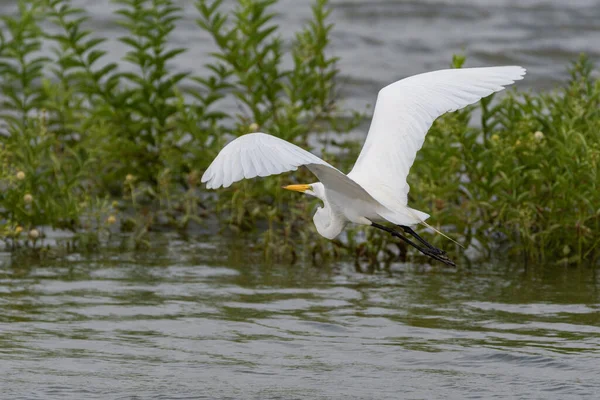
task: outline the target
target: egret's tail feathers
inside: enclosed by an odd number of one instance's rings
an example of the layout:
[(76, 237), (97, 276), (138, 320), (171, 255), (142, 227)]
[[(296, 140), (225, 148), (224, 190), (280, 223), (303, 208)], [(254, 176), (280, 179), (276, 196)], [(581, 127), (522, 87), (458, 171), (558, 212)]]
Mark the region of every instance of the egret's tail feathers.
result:
[(413, 215), (420, 221), (424, 221), (430, 217), (430, 215), (426, 213), (415, 209), (409, 208), (408, 207), (409, 212)]
[(431, 229), (437, 233), (448, 239), (458, 245), (462, 248), (464, 249), (465, 248), (464, 246), (437, 229), (430, 225), (424, 221), (421, 221), (421, 225), (422, 224)]

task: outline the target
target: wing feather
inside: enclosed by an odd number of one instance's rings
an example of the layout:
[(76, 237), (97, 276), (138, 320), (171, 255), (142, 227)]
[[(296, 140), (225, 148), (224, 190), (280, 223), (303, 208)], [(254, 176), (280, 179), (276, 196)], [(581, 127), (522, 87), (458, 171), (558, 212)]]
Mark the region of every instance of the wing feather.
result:
[(247, 179), (252, 177), (256, 174), (254, 166), (248, 154), (246, 149), (242, 149), (240, 153), (240, 156), (242, 164), (243, 173), (243, 177)]
[(293, 144), (279, 138), (262, 133), (253, 133), (238, 137), (224, 147), (204, 173), (202, 179), (209, 189), (215, 189), (222, 186), (227, 187), (233, 183), (245, 178), (250, 179), (258, 176), (262, 177), (295, 170), (302, 165), (308, 166), (312, 172), (311, 166), (316, 165), (324, 166), (324, 169), (319, 169), (316, 175), (329, 175), (323, 171), (330, 169), (333, 174), (338, 174), (349, 180), (345, 175), (318, 157), (304, 150)]
[(223, 148), (202, 176), (202, 181), (208, 189), (215, 189), (222, 186), (226, 187), (244, 178), (251, 178), (276, 174), (288, 171), (296, 170), (300, 166), (305, 166), (327, 187), (337, 192), (344, 193), (349, 197), (377, 203), (372, 196), (353, 180), (323, 160), (309, 152), (293, 144), (274, 136), (262, 133), (253, 133), (238, 137)]
[(406, 205), (409, 188), (406, 179), (418, 151), (422, 146), (426, 135), (434, 120), (445, 113), (463, 108), (495, 92), (503, 90), (505, 86), (523, 78), (526, 69), (516, 66), (500, 67), (453, 69), (436, 71), (413, 76), (393, 83), (380, 90), (374, 111), (373, 119), (365, 143), (353, 169), (348, 176), (367, 190), (375, 199), (392, 208), (396, 205)]

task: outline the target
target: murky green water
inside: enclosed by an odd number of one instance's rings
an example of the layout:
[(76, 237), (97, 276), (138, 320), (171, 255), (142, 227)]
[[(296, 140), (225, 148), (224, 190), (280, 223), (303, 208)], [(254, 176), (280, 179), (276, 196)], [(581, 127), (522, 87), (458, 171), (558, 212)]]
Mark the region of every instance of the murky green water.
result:
[(362, 273), (345, 263), (320, 268), (298, 265), (266, 265), (248, 258), (242, 243), (218, 244), (214, 239), (187, 242), (164, 236), (155, 240), (155, 248), (145, 252), (108, 253), (90, 257), (72, 256), (68, 260), (32, 267), (6, 262), (0, 267), (0, 378), (2, 399), (198, 399), (202, 398), (309, 399), (463, 399), (467, 398), (600, 399), (600, 309), (599, 278), (587, 269), (528, 270), (521, 267), (482, 265), (456, 270), (399, 264), (384, 272)]

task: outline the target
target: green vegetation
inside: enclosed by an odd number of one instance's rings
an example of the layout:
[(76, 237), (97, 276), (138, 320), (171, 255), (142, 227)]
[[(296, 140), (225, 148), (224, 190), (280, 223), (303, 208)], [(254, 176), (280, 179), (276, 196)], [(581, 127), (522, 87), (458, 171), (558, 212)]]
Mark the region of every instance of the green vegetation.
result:
[[(225, 11), (221, 1), (197, 0), (197, 25), (212, 36), (217, 50), (203, 61), (202, 71), (182, 72), (175, 68), (177, 57), (187, 50), (171, 46), (169, 39), (183, 12), (175, 0), (116, 0), (115, 22), (122, 26), (121, 42), (129, 49), (121, 62), (109, 62), (104, 38), (95, 37), (89, 27), (89, 16), (66, 0), (19, 0), (19, 15), (4, 18), (0, 34), (0, 83), (2, 91), (0, 150), (0, 236), (11, 249), (37, 248), (47, 228), (66, 229), (76, 234), (68, 246), (97, 245), (106, 233), (122, 231), (138, 246), (144, 246), (146, 232), (162, 227), (184, 231), (218, 217), (223, 233), (250, 233), (266, 256), (295, 259), (301, 251), (317, 258), (347, 255), (371, 260), (396, 258), (389, 238), (373, 230), (352, 229), (344, 239), (330, 242), (316, 235), (311, 218), (314, 203), (281, 190), (281, 185), (295, 179), (306, 183), (315, 180), (307, 171), (239, 183), (213, 194), (200, 188), (199, 177), (223, 145), (232, 138), (259, 129), (308, 148), (308, 136), (328, 132), (346, 133), (357, 126), (361, 115), (339, 109), (337, 60), (327, 53), (331, 28), (327, 0), (313, 2), (313, 17), (290, 43), (283, 43), (271, 9), (276, 0), (240, 0), (233, 12)], [(600, 82), (592, 77), (592, 66), (584, 56), (571, 66), (572, 79), (554, 93), (538, 95), (512, 92), (437, 120), (410, 174), (412, 206), (432, 212), (430, 221), (467, 246), (474, 245), (486, 257), (505, 252), (536, 261), (576, 264), (596, 262), (600, 255), (600, 198), (598, 168), (600, 153)], [(349, 140), (334, 144), (321, 140), (317, 150), (347, 171), (361, 146)], [(476, 107), (482, 111), (479, 128), (469, 123)], [(436, 235), (437, 246), (448, 248), (451, 243)], [(455, 58), (453, 67), (461, 67), (465, 59)], [(403, 258), (408, 250), (398, 243)]]
[(473, 108), (441, 118), (433, 128), (414, 168), (412, 192), (420, 206), (433, 210), (432, 218), (436, 223), (453, 225), (459, 237), (467, 243), (477, 238), (488, 255), (500, 245), (533, 260), (577, 263), (586, 259), (594, 261), (600, 256), (600, 90), (600, 81), (591, 78), (592, 64), (583, 56), (570, 67), (571, 79), (565, 86), (550, 94), (537, 95), (512, 93), (493, 106), (489, 98), (481, 102), (481, 129), (467, 126)]

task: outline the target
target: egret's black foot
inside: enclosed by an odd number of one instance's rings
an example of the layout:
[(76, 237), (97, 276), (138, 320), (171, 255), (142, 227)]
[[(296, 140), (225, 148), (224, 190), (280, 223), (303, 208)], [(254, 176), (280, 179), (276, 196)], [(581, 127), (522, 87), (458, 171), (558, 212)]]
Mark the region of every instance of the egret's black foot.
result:
[(454, 267), (456, 267), (456, 265), (451, 259), (447, 257), (445, 252), (438, 249), (435, 249), (423, 248), (419, 250), (424, 254), (445, 264)]
[(405, 232), (411, 235), (424, 245), (423, 248), (410, 240), (394, 230), (385, 226), (372, 222), (372, 226), (376, 228), (380, 229), (389, 233), (393, 236), (398, 238), (402, 240), (408, 244), (414, 247), (422, 253), (447, 265), (454, 267), (457, 265), (447, 257), (446, 252), (440, 249), (436, 248), (431, 245), (412, 230), (410, 227), (402, 226), (401, 227)]
[(434, 247), (430, 248), (430, 249), (433, 254), (441, 256), (445, 256), (447, 253), (444, 251), (440, 249)]

